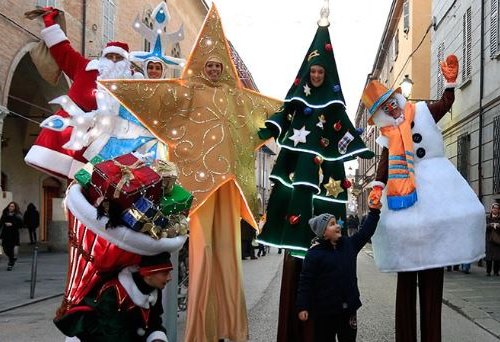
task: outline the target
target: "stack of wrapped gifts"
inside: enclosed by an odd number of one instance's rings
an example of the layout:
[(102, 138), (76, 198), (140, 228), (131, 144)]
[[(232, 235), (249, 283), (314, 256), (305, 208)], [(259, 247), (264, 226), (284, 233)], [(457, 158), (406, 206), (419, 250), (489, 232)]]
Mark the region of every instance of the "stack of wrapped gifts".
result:
[(188, 231), (188, 223), (187, 216), (193, 199), (192, 194), (176, 183), (177, 175), (175, 164), (167, 161), (157, 160), (147, 163), (136, 157), (132, 152), (110, 160), (104, 160), (98, 156), (94, 157), (84, 168), (75, 174), (75, 179), (81, 186), (89, 203), (98, 208), (99, 213), (110, 218), (108, 225), (109, 229), (121, 225), (125, 226), (137, 232), (144, 233), (155, 239), (185, 235)]

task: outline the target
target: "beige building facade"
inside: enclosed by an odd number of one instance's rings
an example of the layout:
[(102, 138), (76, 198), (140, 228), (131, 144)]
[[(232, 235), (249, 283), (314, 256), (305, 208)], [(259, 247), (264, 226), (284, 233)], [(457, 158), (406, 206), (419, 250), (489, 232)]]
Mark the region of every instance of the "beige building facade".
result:
[[(378, 80), (389, 88), (397, 88), (407, 75), (414, 83), (409, 99), (414, 100), (430, 100), (430, 32), (433, 28), (433, 22), (431, 14), (431, 0), (393, 0), (371, 72), (367, 77), (365, 86), (373, 79)], [(358, 158), (359, 167), (356, 171), (352, 192), (357, 197), (358, 209), (358, 214), (366, 213), (368, 209), (366, 204), (369, 191), (368, 185), (375, 177), (381, 149), (375, 142), (379, 133), (377, 127), (367, 125), (367, 118), (368, 110), (360, 100), (355, 117), (355, 126), (364, 128), (363, 138), (368, 148), (376, 153), (376, 157), (370, 160)]]
[[(451, 53), (457, 55), (461, 69), (457, 80), (458, 84), (455, 93), (456, 98), (451, 115), (445, 116), (440, 124), (443, 134), (447, 155), (471, 186), (488, 211), (492, 203), (500, 201), (500, 35), (499, 0), (478, 1), (470, 0), (433, 0), (432, 5), (432, 14), (436, 19), (436, 30), (432, 32), (431, 57), (434, 62), (439, 54), (445, 56)], [(431, 93), (434, 97), (441, 91), (437, 68), (431, 70)]]

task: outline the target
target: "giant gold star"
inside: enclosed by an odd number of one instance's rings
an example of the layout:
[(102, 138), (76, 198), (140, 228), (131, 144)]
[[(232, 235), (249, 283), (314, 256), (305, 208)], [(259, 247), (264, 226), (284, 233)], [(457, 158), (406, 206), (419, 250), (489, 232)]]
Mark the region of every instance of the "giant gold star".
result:
[(328, 183), (323, 185), (326, 190), (326, 196), (332, 196), (336, 198), (337, 198), (340, 193), (344, 192), (344, 190), (341, 186), (341, 180), (337, 181), (330, 177)]
[[(169, 146), (169, 159), (178, 165), (179, 171), (179, 183), (194, 194), (192, 213), (225, 182), (234, 181), (242, 191), (242, 202), (256, 213), (257, 205), (254, 152), (261, 144), (257, 134), (258, 128), (264, 126), (264, 121), (281, 107), (281, 101), (270, 98), (243, 87), (231, 58), (229, 47), (222, 28), (220, 18), (213, 4), (203, 25), (180, 79), (164, 80), (141, 80), (101, 81), (100, 83), (132, 113), (159, 139)], [(223, 70), (220, 80), (214, 83), (204, 74), (204, 67), (208, 57), (215, 57), (223, 63)]]

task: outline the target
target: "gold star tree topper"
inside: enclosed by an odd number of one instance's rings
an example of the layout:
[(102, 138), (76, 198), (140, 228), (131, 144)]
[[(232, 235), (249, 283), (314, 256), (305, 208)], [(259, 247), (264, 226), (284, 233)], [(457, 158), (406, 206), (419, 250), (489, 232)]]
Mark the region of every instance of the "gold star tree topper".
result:
[[(282, 101), (270, 98), (243, 87), (231, 58), (229, 45), (225, 37), (216, 7), (212, 5), (186, 64), (180, 79), (158, 80), (112, 80), (98, 82), (103, 86), (144, 125), (159, 139), (168, 145), (169, 153), (169, 160), (175, 163), (179, 169), (179, 183), (193, 193), (194, 199), (191, 214), (212, 194), (227, 181), (234, 181), (242, 194), (242, 201), (246, 207), (256, 213), (257, 203), (254, 152), (263, 144), (259, 139), (257, 133), (259, 127), (263, 127), (266, 119), (280, 108)], [(219, 81), (212, 82), (205, 73), (205, 65), (208, 59), (220, 61), (224, 67)]]
[(332, 196), (336, 198), (337, 198), (340, 193), (344, 192), (344, 190), (341, 186), (341, 180), (337, 181), (330, 177), (328, 183), (323, 185), (326, 190), (326, 196)]

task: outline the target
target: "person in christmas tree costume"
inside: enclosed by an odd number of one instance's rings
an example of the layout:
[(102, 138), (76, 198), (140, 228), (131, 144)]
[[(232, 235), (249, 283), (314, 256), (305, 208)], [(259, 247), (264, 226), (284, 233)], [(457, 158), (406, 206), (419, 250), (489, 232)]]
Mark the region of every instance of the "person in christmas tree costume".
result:
[(338, 218), (340, 225), (346, 218), (347, 189), (351, 186), (345, 176), (344, 162), (358, 157), (367, 158), (373, 157), (373, 153), (368, 150), (346, 114), (345, 105), (328, 28), (328, 8), (323, 7), (317, 31), (296, 78), (287, 95), (282, 109), (265, 122), (266, 127), (258, 133), (263, 140), (273, 136), (281, 149), (270, 177), (274, 184), (267, 209), (267, 220), (257, 241), (273, 246), (288, 249), (284, 260), (280, 305), (280, 314), (278, 330), (278, 341), (302, 341), (311, 339), (310, 321), (303, 323), (298, 320), (294, 306), (302, 260), (291, 256), (303, 256), (309, 247), (314, 235), (308, 224), (309, 218), (327, 212)]
[(363, 93), (362, 100), (369, 112), (368, 122), (377, 126), (382, 134), (376, 141), (384, 147), (378, 167), (376, 179), (369, 197), (371, 207), (383, 205), (378, 229), (372, 239), (376, 266), (383, 272), (398, 272), (396, 303), (396, 342), (416, 341), (416, 290), (418, 281), (420, 306), (421, 340), (427, 342), (441, 342), (441, 312), (443, 288), (443, 266), (472, 262), (484, 256), (484, 232), (479, 228), (485, 225), (484, 208), (467, 182), (445, 156), (441, 132), (436, 124), (450, 109), (454, 101), (454, 88), (458, 72), (457, 56), (451, 55), (441, 63), (441, 69), (447, 82), (445, 90), (440, 100), (430, 105), (424, 102), (410, 103), (401, 94), (401, 89), (388, 89), (376, 80), (370, 81)]
[(130, 266), (120, 271), (118, 275), (101, 286), (92, 290), (79, 305), (75, 306), (61, 317), (54, 319), (55, 325), (67, 336), (77, 336), (80, 341), (102, 342), (149, 341), (155, 342), (168, 341), (162, 322), (161, 316), (163, 312), (162, 303), (162, 290), (171, 279), (170, 273), (173, 268), (168, 251), (152, 256), (142, 256), (137, 266)]
[(230, 48), (223, 31), (221, 21), (216, 8), (212, 4), (180, 79), (132, 81), (133, 80), (99, 82), (127, 108), (157, 137), (169, 146), (169, 161), (175, 162), (179, 170), (179, 183), (193, 194), (194, 200), (190, 215), (188, 304), (185, 341), (217, 341), (222, 338), (238, 341), (248, 341), (248, 323), (242, 282), (240, 220), (243, 219), (257, 229), (252, 210), (256, 213), (257, 203), (254, 151), (263, 145), (256, 134), (268, 116), (279, 108), (281, 101), (271, 99), (244, 87), (231, 58)]

